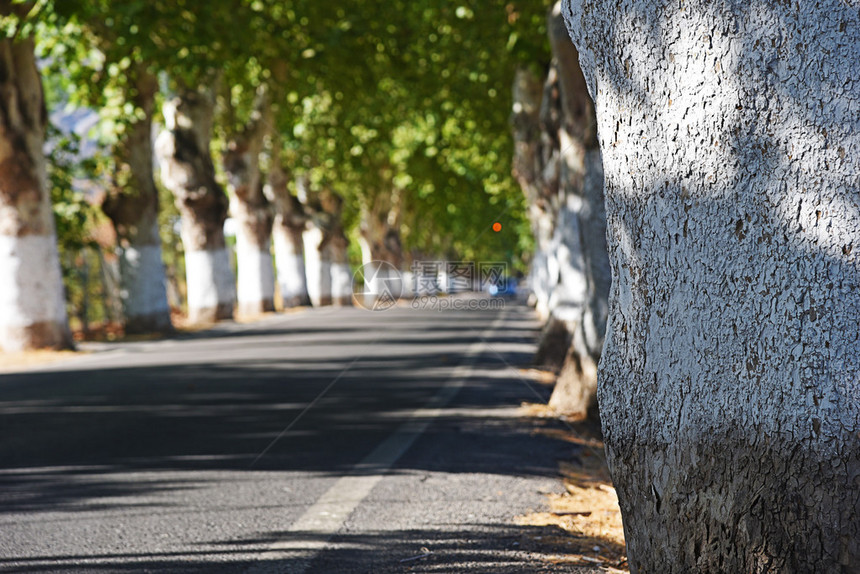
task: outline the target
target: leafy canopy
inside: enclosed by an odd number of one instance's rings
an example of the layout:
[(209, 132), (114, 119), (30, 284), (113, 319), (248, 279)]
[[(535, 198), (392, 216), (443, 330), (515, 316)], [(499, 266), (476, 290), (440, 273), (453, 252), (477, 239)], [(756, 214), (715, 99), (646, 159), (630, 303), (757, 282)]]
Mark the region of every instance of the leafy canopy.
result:
[[(549, 59), (545, 23), (549, 0), (327, 0), (41, 0), (40, 5), (40, 49), (57, 92), (72, 105), (100, 109), (101, 140), (110, 142), (141, 116), (134, 103), (134, 78), (143, 71), (159, 76), (164, 90), (210, 82), (216, 70), (221, 82), (218, 132), (222, 140), (247, 122), (258, 86), (266, 84), (272, 97), (272, 130), (278, 133), (283, 156), (294, 173), (307, 173), (314, 188), (328, 187), (346, 198), (347, 221), (354, 229), (362, 210), (371, 207), (379, 194), (399, 193), (402, 199), (404, 246), (418, 255), (518, 261), (529, 239), (522, 194), (510, 175), (512, 144), (508, 122), (513, 74), (518, 65), (546, 66)], [(500, 234), (490, 231), (496, 220), (503, 224)]]

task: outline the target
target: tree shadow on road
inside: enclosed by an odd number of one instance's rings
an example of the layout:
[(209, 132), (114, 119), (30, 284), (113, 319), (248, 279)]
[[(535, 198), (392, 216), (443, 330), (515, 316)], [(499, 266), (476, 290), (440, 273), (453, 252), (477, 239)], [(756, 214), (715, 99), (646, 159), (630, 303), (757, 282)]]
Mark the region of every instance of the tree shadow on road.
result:
[[(426, 572), (453, 574), (459, 572), (492, 572), (496, 574), (549, 573), (593, 574), (619, 572), (596, 552), (587, 554), (571, 553), (571, 548), (577, 546), (574, 538), (555, 527), (499, 524), (476, 524), (460, 528), (413, 530), (390, 530), (340, 535), (330, 539), (313, 532), (262, 532), (243, 539), (210, 542), (195, 550), (147, 554), (125, 553), (45, 555), (19, 559), (0, 558), (0, 572), (130, 572), (243, 573), (258, 570), (268, 572), (299, 572), (335, 574), (391, 574)], [(309, 560), (305, 551), (287, 549), (291, 544), (317, 546), (328, 543), (326, 554)]]
[[(410, 326), (410, 316), (392, 318), (383, 333), (396, 343), (358, 348), (355, 324), (317, 329), (338, 343), (323, 350), (292, 345), (317, 327), (305, 325), (277, 332), (256, 332), (256, 346), (240, 347), (252, 334), (235, 341), (220, 337), (205, 358), (183, 357), (181, 347), (166, 347), (162, 364), (145, 364), (146, 353), (128, 352), (130, 366), (104, 368), (68, 366), (65, 370), (0, 376), (0, 519), (15, 525), (25, 517), (61, 521), (119, 511), (181, 515), (216, 483), (278, 480), (283, 486), (300, 477), (323, 481), (350, 474), (384, 472), (390, 476), (425, 474), (537, 477), (559, 476), (559, 461), (576, 459), (582, 448), (555, 433), (564, 426), (556, 419), (527, 419), (519, 409), (523, 403), (547, 400), (550, 391), (528, 379), (516, 368), (529, 362), (536, 326), (516, 318), (515, 328), (498, 331), (487, 340), (485, 350), (472, 358), (468, 355), (469, 331), (483, 317), (472, 315), (455, 325)], [(433, 564), (439, 556), (499, 572), (522, 572), (526, 562), (535, 560), (528, 550), (530, 537), (562, 533), (556, 526), (483, 525), (366, 533), (334, 542), (392, 558), (373, 572), (456, 571)], [(57, 553), (0, 559), (0, 571), (126, 571), (131, 570), (236, 571), (240, 553), (256, 553), (283, 535), (264, 531), (255, 539), (212, 542), (221, 549), (179, 554), (75, 556)], [(402, 424), (427, 417), (430, 424), (408, 452), (390, 468), (356, 470), (354, 466)], [(475, 368), (449, 404), (427, 410), (429, 402), (451, 378), (457, 366), (471, 360)], [(510, 548), (510, 564), (495, 563), (484, 551)], [(435, 549), (429, 557), (401, 563), (424, 547)], [(294, 564), (288, 556), (276, 569), (289, 571)], [(192, 345), (208, 345), (209, 338), (195, 337)], [(408, 338), (419, 340), (415, 347), (399, 343)], [(282, 505), (281, 511), (299, 513), (301, 509)]]

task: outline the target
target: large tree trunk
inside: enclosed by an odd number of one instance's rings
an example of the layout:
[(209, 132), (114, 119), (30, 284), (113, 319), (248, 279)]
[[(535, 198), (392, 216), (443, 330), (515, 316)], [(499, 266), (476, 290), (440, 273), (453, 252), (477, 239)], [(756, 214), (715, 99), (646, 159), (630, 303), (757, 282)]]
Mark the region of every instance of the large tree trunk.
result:
[[(584, 304), (586, 282), (576, 207), (578, 203), (572, 189), (578, 182), (573, 179), (576, 175), (576, 156), (581, 147), (580, 142), (570, 140), (565, 133), (563, 99), (558, 60), (554, 57), (545, 81), (540, 109), (537, 153), (538, 169), (539, 210), (533, 210), (537, 216), (537, 229), (536, 244), (540, 253), (539, 260), (542, 266), (535, 278), (541, 283), (537, 309), (540, 317), (546, 315), (546, 323), (539, 339), (535, 362), (538, 366), (557, 372), (568, 362), (567, 358)], [(558, 394), (554, 393), (554, 408), (558, 407)]]
[(145, 70), (141, 65), (134, 70), (132, 103), (144, 113), (143, 118), (132, 124), (115, 150), (116, 165), (112, 178), (112, 185), (101, 207), (111, 220), (117, 235), (121, 286), (120, 291), (127, 333), (168, 332), (172, 329), (166, 293), (166, 281), (158, 225), (159, 198), (153, 175), (152, 116), (158, 87), (156, 78)]
[(156, 148), (164, 184), (174, 195), (176, 204), (181, 214), (181, 233), (185, 254), (189, 315), (191, 321), (200, 323), (232, 318), (235, 295), (235, 283), (223, 230), (228, 208), (228, 199), (216, 181), (210, 148), (214, 100), (212, 92), (204, 89), (198, 91), (187, 89), (165, 104), (164, 112), (167, 129), (160, 134), (156, 142)]
[(124, 316), (118, 278), (119, 273), (116, 269), (117, 265), (106, 257), (102, 246), (100, 243), (96, 249), (97, 256), (99, 261), (101, 289), (105, 313), (105, 320), (109, 323), (120, 323)]
[(308, 219), (301, 204), (295, 196), (290, 193), (287, 183), (287, 176), (280, 163), (277, 139), (273, 144), (270, 170), (268, 176), (268, 182), (264, 189), (267, 197), (275, 212), (273, 227), (273, 234), (278, 285), (283, 306), (287, 308), (310, 305), (305, 267), (303, 234), (307, 227)]
[(272, 236), (273, 214), (272, 209), (264, 193), (258, 157), (262, 151), (264, 138), (268, 130), (267, 112), (268, 98), (262, 87), (258, 93), (255, 110), (250, 121), (241, 132), (232, 136), (223, 155), (223, 164), (227, 177), (230, 196), (230, 212), (237, 225), (238, 310), (241, 315), (252, 316), (274, 310), (274, 273), (270, 248)]
[[(42, 147), (47, 120), (41, 82), (34, 55), (34, 42), (30, 39), (19, 40), (1, 39), (0, 44), (0, 349), (8, 351), (37, 348), (70, 348), (72, 344), (65, 306), (55, 230)], [(0, 13), (5, 16), (11, 8), (7, 6)]]
[[(298, 198), (289, 191), (288, 179), (281, 160), (282, 143), (274, 122), (270, 122), (272, 128), (269, 134), (271, 141), (270, 167), (267, 184), (264, 188), (264, 192), (274, 210), (273, 232), (277, 278), (281, 301), (284, 308), (307, 306), (311, 304), (308, 286), (308, 276), (306, 271), (304, 233), (308, 226), (309, 217)], [(277, 115), (280, 102), (286, 101), (285, 93), (290, 83), (289, 68), (286, 60), (279, 60), (272, 63), (271, 70), (272, 75), (270, 84), (273, 115)], [(306, 195), (307, 190), (304, 186), (302, 190)], [(302, 187), (306, 183), (302, 180)]]
[(599, 401), (610, 469), (619, 495), (632, 572), (842, 573), (860, 571), (860, 165), (860, 84), (855, 67), (860, 58), (860, 12), (858, 2), (756, 3), (587, 0), (565, 2), (565, 16), (595, 100), (604, 165), (613, 282), (607, 341), (600, 367)]
[[(589, 150), (585, 152), (584, 164), (585, 174), (582, 186), (582, 196), (574, 195), (568, 197), (569, 213), (574, 214), (576, 223), (567, 228), (578, 233), (581, 250), (577, 259), (582, 264), (581, 283), (577, 291), (582, 297), (580, 304), (573, 309), (573, 316), (565, 317), (568, 330), (569, 345), (549, 403), (552, 409), (574, 419), (582, 419), (590, 414), (596, 415), (597, 368), (603, 348), (608, 310), (608, 298), (611, 280), (605, 234), (606, 224), (604, 208), (602, 163), (599, 150)], [(565, 225), (563, 217), (559, 225)]]

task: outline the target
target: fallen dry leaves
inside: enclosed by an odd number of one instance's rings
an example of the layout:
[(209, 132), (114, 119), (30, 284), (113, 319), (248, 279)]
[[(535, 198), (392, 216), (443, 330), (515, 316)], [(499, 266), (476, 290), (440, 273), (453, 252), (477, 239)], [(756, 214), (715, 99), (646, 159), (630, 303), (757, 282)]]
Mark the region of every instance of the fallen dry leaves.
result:
[[(550, 556), (546, 559), (553, 563), (569, 563), (603, 567), (615, 572), (627, 572), (624, 536), (617, 495), (609, 477), (599, 430), (595, 424), (586, 422), (568, 423), (564, 429), (538, 427), (534, 432), (555, 437), (581, 446), (579, 457), (559, 464), (566, 490), (565, 494), (548, 494), (549, 511), (532, 513), (517, 518), (517, 524), (533, 526), (555, 526), (565, 533), (562, 546), (567, 549), (566, 554)], [(544, 405), (526, 404), (521, 411), (524, 417), (545, 419), (558, 416)]]
[(0, 353), (0, 373), (5, 372), (9, 372), (68, 359), (79, 356), (79, 353), (71, 351), (36, 350), (18, 352)]
[(527, 369), (519, 369), (520, 374), (528, 378), (537, 383), (550, 386), (554, 385), (558, 377), (558, 374), (549, 370), (533, 368), (529, 368)]

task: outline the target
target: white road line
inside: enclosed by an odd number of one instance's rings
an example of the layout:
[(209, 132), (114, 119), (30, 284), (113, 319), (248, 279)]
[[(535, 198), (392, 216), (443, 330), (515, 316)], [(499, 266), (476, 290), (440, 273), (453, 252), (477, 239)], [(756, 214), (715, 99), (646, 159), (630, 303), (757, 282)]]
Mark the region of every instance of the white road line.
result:
[[(503, 321), (506, 315), (505, 311), (481, 334), (479, 340), (469, 346), (464, 355), (464, 362), (456, 368), (444, 385), (428, 403), (412, 412), (409, 419), (367, 456), (353, 467), (353, 474), (340, 478), (301, 516), (286, 531), (297, 535), (292, 539), (272, 543), (260, 558), (260, 562), (247, 570), (245, 574), (266, 574), (277, 573), (304, 574), (311, 562), (326, 546), (330, 538), (340, 530), (348, 518), (384, 477), (393, 464), (405, 453), (459, 391), (470, 374), (475, 360), (487, 347), (485, 341)], [(286, 569), (276, 561), (294, 559), (296, 561)]]

